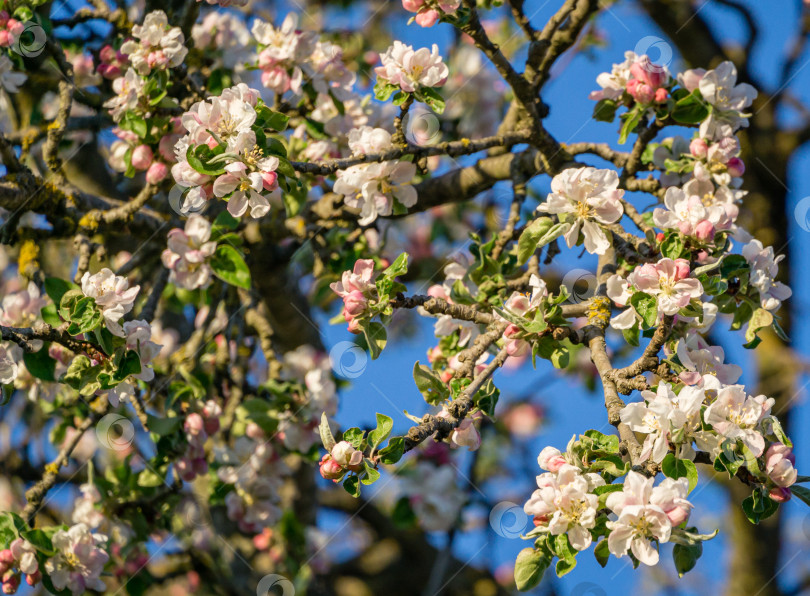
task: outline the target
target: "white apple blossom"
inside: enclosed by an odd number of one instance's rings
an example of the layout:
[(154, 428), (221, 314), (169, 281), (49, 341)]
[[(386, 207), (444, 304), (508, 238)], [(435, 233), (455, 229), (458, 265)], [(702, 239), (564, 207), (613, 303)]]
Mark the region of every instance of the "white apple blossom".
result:
[(592, 493), (593, 489), (605, 484), (600, 475), (591, 473), (582, 474), (579, 468), (565, 463), (554, 472), (545, 473), (537, 477), (538, 487), (524, 506), (524, 512), (534, 517), (536, 526), (542, 531), (547, 531), (554, 535), (567, 534), (572, 546), (577, 550), (584, 550), (590, 546), (592, 538), (589, 530), (594, 527), (598, 508), (598, 497)]
[(689, 236), (695, 236), (700, 239), (711, 241), (716, 231), (729, 230), (738, 212), (736, 205), (730, 204), (713, 204), (706, 206), (699, 196), (688, 194), (682, 189), (673, 186), (668, 188), (665, 195), (664, 202), (666, 209), (656, 208), (653, 212), (653, 220), (656, 226), (663, 229), (677, 229), (683, 234)]
[(22, 538), (17, 538), (10, 543), (9, 548), (16, 562), (17, 566), (21, 572), (27, 575), (31, 575), (36, 574), (39, 569), (38, 562), (36, 558), (37, 550), (30, 542)]
[(348, 144), (354, 155), (369, 155), (381, 153), (392, 147), (392, 138), (390, 133), (384, 129), (380, 128), (374, 128), (367, 126), (363, 126), (352, 130), (348, 134)]
[(731, 61), (725, 61), (712, 70), (705, 72), (699, 80), (698, 87), (703, 98), (713, 107), (708, 118), (700, 124), (700, 137), (717, 139), (730, 136), (741, 127), (747, 127), (750, 114), (746, 114), (742, 111), (750, 107), (757, 94), (756, 89), (747, 83), (737, 84), (737, 69)]
[(697, 332), (691, 332), (677, 342), (677, 357), (686, 370), (679, 374), (680, 380), (688, 385), (694, 385), (701, 381), (704, 375), (712, 375), (723, 384), (735, 384), (743, 372), (738, 365), (724, 362), (725, 358), (725, 353), (722, 347), (709, 345)]
[(107, 589), (100, 577), (104, 567), (110, 556), (101, 548), (108, 540), (106, 535), (91, 533), (87, 525), (79, 523), (66, 530), (60, 529), (52, 536), (52, 541), (56, 554), (48, 559), (45, 564), (45, 568), (56, 589), (68, 589), (74, 594), (83, 594), (89, 589), (103, 592)]
[(415, 206), (417, 199), (417, 193), (414, 187), (409, 184), (416, 172), (415, 164), (402, 161), (385, 161), (352, 166), (345, 170), (339, 170), (333, 189), (335, 193), (343, 195), (344, 201), (348, 206), (360, 209), (359, 225), (369, 225), (381, 215), (387, 216), (392, 214), (395, 201), (404, 208)]
[(620, 412), (621, 421), (636, 433), (646, 434), (640, 455), (641, 462), (651, 457), (656, 463), (661, 463), (672, 445), (676, 447), (676, 456), (682, 459), (694, 459), (692, 443), (694, 433), (700, 429), (701, 407), (705, 398), (704, 390), (696, 387), (685, 387), (676, 395), (669, 383), (659, 382), (657, 392), (641, 391), (643, 402), (627, 404)]
[(285, 18), (281, 26), (277, 28), (270, 24), (259, 19), (254, 22), (251, 31), (259, 45), (258, 66), (262, 71), (261, 79), (264, 86), (281, 95), (290, 90), (297, 94), (301, 94), (304, 75), (301, 65), (314, 53), (317, 40), (317, 33), (298, 30), (298, 16), (290, 12)]
[(580, 230), (584, 237), (585, 248), (589, 253), (603, 254), (612, 244), (599, 224), (611, 224), (619, 221), (623, 213), (622, 199), (624, 191), (618, 188), (619, 182), (617, 172), (610, 170), (587, 167), (577, 169), (569, 168), (553, 177), (551, 184), (551, 192), (544, 203), (538, 206), (538, 211), (556, 214), (566, 218), (572, 225), (565, 234), (566, 245), (570, 248), (578, 243)]
[(785, 258), (783, 254), (775, 257), (773, 247), (764, 248), (761, 241), (754, 239), (743, 247), (742, 254), (748, 262), (751, 268), (750, 272), (749, 283), (758, 290), (762, 308), (770, 311), (779, 309), (782, 301), (787, 299), (793, 294), (789, 286), (775, 280), (778, 273), (778, 263)]
[(211, 282), (212, 270), (208, 262), (216, 249), (216, 242), (210, 241), (211, 231), (211, 224), (206, 218), (193, 213), (187, 220), (184, 229), (174, 228), (168, 233), (167, 247), (162, 254), (162, 260), (165, 266), (171, 270), (170, 281), (190, 290), (207, 286)]
[(145, 82), (134, 69), (129, 68), (123, 77), (118, 77), (114, 80), (112, 85), (116, 95), (104, 103), (103, 107), (109, 110), (112, 117), (115, 122), (120, 122), (126, 112), (135, 110), (140, 107)]
[(760, 429), (760, 421), (769, 415), (775, 400), (762, 395), (754, 397), (748, 395), (742, 385), (733, 385), (720, 388), (715, 399), (704, 411), (704, 421), (709, 425), (721, 436), (733, 442), (740, 440), (757, 457), (761, 455), (765, 448), (765, 440)]
[(237, 72), (244, 72), (244, 64), (249, 61), (249, 52), (246, 47), (250, 41), (250, 33), (240, 17), (228, 12), (213, 11), (206, 14), (200, 23), (195, 23), (190, 34), (196, 48), (207, 53), (216, 52), (221, 54), (222, 65)]
[(262, 173), (254, 171), (249, 171), (247, 165), (241, 162), (235, 162), (225, 167), (226, 173), (218, 177), (214, 183), (213, 189), (215, 196), (222, 198), (229, 196), (227, 209), (229, 213), (235, 217), (241, 217), (250, 207), (250, 215), (254, 218), (264, 217), (270, 210), (270, 204), (267, 198), (263, 193), (264, 185)]
[(604, 72), (597, 76), (596, 82), (602, 89), (598, 91), (592, 91), (589, 96), (590, 99), (595, 100), (608, 99), (615, 100), (621, 97), (625, 90), (627, 83), (631, 77), (630, 68), (639, 58), (633, 51), (626, 51), (624, 62), (613, 64), (611, 72)]
[(104, 268), (97, 273), (92, 275), (86, 271), (81, 279), (81, 289), (85, 296), (94, 298), (97, 305), (101, 307), (103, 316), (107, 327), (110, 332), (120, 337), (124, 337), (125, 333), (119, 322), (122, 317), (131, 311), (141, 286), (129, 287), (129, 282), (125, 277), (117, 276), (108, 268)]
[(216, 448), (216, 458), (222, 465), (217, 471), (218, 478), (224, 483), (234, 485), (234, 490), (228, 493), (225, 499), (228, 518), (236, 522), (243, 531), (256, 533), (278, 522), (282, 512), (279, 506), (279, 493), (289, 469), (274, 450), (269, 442), (253, 440), (245, 435), (235, 440), (234, 447)]
[(404, 92), (411, 93), (423, 87), (440, 87), (446, 82), (449, 75), (449, 70), (442, 60), (437, 44), (433, 44), (431, 49), (423, 48), (415, 50), (410, 46), (399, 41), (395, 41), (381, 57), (382, 66), (374, 69), (379, 81), (397, 86)]
[(47, 303), (47, 300), (42, 296), (38, 287), (34, 282), (29, 282), (27, 288), (4, 296), (0, 305), (0, 323), (7, 326), (20, 327), (26, 327), (30, 326), (39, 319), (40, 311)]
[(612, 531), (608, 537), (608, 546), (612, 555), (621, 558), (629, 549), (639, 561), (651, 567), (659, 562), (659, 554), (652, 542), (664, 543), (669, 541), (673, 525), (679, 524), (686, 518), (691, 505), (685, 498), (688, 491), (688, 482), (684, 477), (678, 480), (666, 479), (657, 487), (653, 488), (654, 478), (648, 478), (634, 471), (630, 471), (625, 478), (622, 491), (610, 493), (605, 504), (619, 517), (614, 521), (607, 521), (607, 527)]
[(81, 496), (75, 500), (71, 519), (74, 524), (82, 523), (91, 529), (97, 529), (105, 520), (105, 515), (94, 506), (101, 501), (101, 495), (97, 488), (91, 484), (84, 483), (80, 487)]
[(180, 28), (170, 26), (166, 14), (160, 9), (147, 14), (142, 25), (136, 25), (132, 27), (132, 35), (139, 41), (127, 40), (121, 47), (121, 53), (128, 55), (134, 69), (141, 75), (147, 75), (154, 69), (163, 70), (170, 67), (177, 67), (182, 63), (188, 51), (184, 44), (184, 36)]

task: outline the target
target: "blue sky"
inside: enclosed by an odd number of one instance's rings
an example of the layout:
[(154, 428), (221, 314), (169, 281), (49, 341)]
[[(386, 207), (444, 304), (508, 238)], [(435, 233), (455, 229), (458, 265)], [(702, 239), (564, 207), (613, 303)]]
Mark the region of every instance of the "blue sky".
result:
[[(564, 67), (547, 86), (542, 97), (552, 108), (545, 125), (562, 142), (597, 141), (617, 146), (615, 125), (595, 122), (589, 118), (594, 103), (586, 97), (595, 86), (595, 77), (649, 36), (664, 36), (634, 3), (620, 2), (601, 15), (599, 24), (609, 46), (593, 53), (593, 59), (583, 55), (559, 61)], [(395, 419), (395, 432), (405, 432), (411, 424), (401, 410), (420, 415), (426, 407), (412, 381), (411, 366), (415, 360), (425, 361), (425, 351), (434, 344), (430, 321), (423, 321), (410, 337), (392, 341), (379, 360), (368, 363), (364, 372), (342, 393), (338, 420), (342, 426), (373, 425), (374, 412), (382, 412)], [(529, 447), (534, 455), (546, 444), (563, 448), (571, 435), (590, 428), (605, 429), (605, 415), (600, 393), (592, 394), (563, 377), (550, 384), (546, 382), (551, 369), (540, 363), (536, 372), (528, 365), (515, 372), (502, 372), (495, 378), (505, 400), (524, 394), (542, 378), (542, 386), (528, 393), (548, 410), (549, 421)], [(703, 480), (693, 495), (696, 506), (692, 519), (704, 531), (721, 530), (719, 537), (705, 545), (704, 556), (693, 571), (673, 586), (678, 594), (717, 593), (721, 589), (727, 558), (723, 514), (728, 506), (724, 491)], [(751, 62), (753, 72), (771, 91), (777, 85), (782, 58), (794, 37), (800, 3), (746, 1), (762, 29)], [(633, 572), (626, 559), (612, 561), (602, 570), (589, 551), (580, 555), (577, 569), (556, 583), (560, 594), (617, 594), (642, 589), (651, 594), (655, 589), (647, 573)], [(791, 218), (789, 247), (776, 247), (781, 252), (790, 251), (793, 261), (794, 348), (806, 358), (810, 349), (806, 313), (807, 278), (803, 273), (808, 266), (810, 235)], [(512, 560), (526, 543), (519, 539), (507, 539), (479, 529), (457, 535), (453, 552), (459, 560), (494, 567)], [(795, 500), (786, 506), (784, 568), (776, 580), (788, 587), (809, 565), (807, 554), (796, 554), (810, 542), (810, 510)], [(493, 501), (508, 500), (522, 504), (531, 492), (537, 468), (516, 470), (508, 482), (481, 487)], [(720, 39), (739, 39), (746, 29), (733, 12), (705, 1), (695, 4)], [(810, 193), (810, 182), (800, 175), (810, 167), (810, 150), (804, 149), (794, 156), (788, 181), (773, 181), (788, 188), (791, 210)], [(792, 434), (798, 456), (800, 473), (808, 473), (801, 454), (808, 453), (809, 418), (805, 391), (796, 396)], [(417, 46), (448, 42), (451, 32), (445, 24), (427, 30), (414, 26), (394, 28), (399, 39)], [(740, 347), (743, 342), (740, 334), (721, 333), (727, 358), (745, 366), (744, 382), (749, 383), (756, 377), (750, 354)], [(810, 68), (805, 68), (810, 56), (801, 57), (790, 85), (799, 99), (810, 105)], [(540, 25), (559, 7), (560, 1), (526, 1), (527, 14), (537, 11), (532, 22)], [(330, 327), (322, 317), (324, 341), (330, 346), (352, 339), (342, 326)], [(662, 566), (668, 577), (675, 577), (669, 545), (662, 548)], [(357, 26), (357, 14), (328, 20), (336, 26)], [(569, 252), (559, 262), (570, 267), (592, 266), (590, 261), (576, 261)], [(541, 194), (548, 191), (548, 178), (540, 177), (532, 184)], [(673, 45), (671, 72), (683, 69)], [(335, 520), (323, 519), (326, 532), (333, 530)], [(785, 123), (791, 121), (794, 115), (784, 114)], [(489, 512), (482, 511), (484, 527)], [(443, 536), (436, 536), (436, 544), (442, 544)], [(459, 468), (467, 474), (463, 460)], [(723, 329), (723, 320), (715, 326)]]

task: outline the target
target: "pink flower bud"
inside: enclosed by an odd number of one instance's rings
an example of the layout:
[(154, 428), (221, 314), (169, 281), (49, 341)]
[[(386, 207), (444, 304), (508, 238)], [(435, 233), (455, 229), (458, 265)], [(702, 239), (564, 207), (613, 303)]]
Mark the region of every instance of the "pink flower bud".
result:
[(18, 589), (21, 582), (20, 576), (11, 571), (7, 571), (3, 576), (2, 581), (2, 590), (4, 594), (12, 594), (16, 593)]
[(7, 47), (11, 46), (13, 42), (10, 35), (8, 31), (3, 29), (4, 30), (0, 30), (0, 47)]
[(22, 22), (12, 18), (10, 18), (7, 23), (6, 26), (10, 33), (10, 34), (15, 41), (24, 32), (25, 28)]
[(152, 162), (153, 158), (153, 154), (151, 149), (149, 146), (142, 144), (137, 147), (132, 151), (131, 160), (132, 166), (137, 170), (146, 170)]
[(676, 224), (680, 232), (685, 235), (691, 235), (692, 229), (690, 222), (686, 221), (680, 221)]
[(528, 354), (530, 349), (530, 344), (523, 340), (518, 339), (516, 340), (509, 340), (506, 344), (506, 350), (509, 356), (517, 358), (524, 356)]
[(472, 420), (467, 418), (454, 430), (451, 436), (452, 443), (461, 447), (467, 447), (469, 451), (474, 451), (479, 448), (481, 441), (480, 435)]
[(11, 565), (14, 563), (15, 559), (13, 554), (10, 549), (5, 549), (0, 552), (0, 564)]
[(556, 473), (561, 467), (567, 463), (563, 454), (557, 449), (548, 445), (540, 453), (538, 457), (538, 463), (541, 468), (550, 472)]
[(675, 265), (675, 280), (678, 281), (689, 277), (690, 272), (690, 268), (688, 260), (683, 259), (675, 259), (674, 263)]
[(681, 507), (674, 507), (674, 508), (666, 512), (666, 514), (673, 527), (679, 525), (685, 521), (689, 516), (689, 510)]
[(792, 449), (780, 443), (774, 443), (768, 449), (765, 455), (765, 471), (771, 481), (778, 487), (789, 487), (797, 481), (798, 473), (794, 467), (795, 463), (795, 458)]
[[(363, 314), (367, 308), (368, 304), (368, 301), (361, 291), (355, 290), (344, 296), (344, 316), (347, 320), (352, 319)], [(349, 317), (346, 316), (348, 313)]]
[(186, 419), (184, 423), (184, 429), (186, 433), (195, 436), (204, 433), (204, 421), (201, 415), (197, 413), (191, 413)]
[(272, 191), (277, 188), (277, 184), (278, 176), (276, 172), (263, 172), (261, 175), (264, 189), (268, 191)]
[(660, 232), (656, 234), (656, 241), (660, 243), (661, 242), (665, 239), (665, 234), (662, 232)]
[(728, 160), (727, 165), (728, 172), (731, 176), (736, 177), (741, 177), (745, 171), (745, 167), (744, 163), (739, 157), (733, 157)]
[(34, 573), (26, 576), (26, 583), (30, 586), (34, 586), (41, 581), (42, 575), (40, 571), (37, 571)]
[(788, 501), (792, 498), (792, 493), (790, 489), (786, 487), (775, 487), (769, 490), (769, 497), (773, 500), (778, 503), (783, 503)]
[(428, 350), (427, 355), (429, 363), (433, 364), (437, 360), (442, 358), (443, 356), (442, 350), (440, 346), (436, 346)]
[(431, 27), (438, 22), (440, 15), (438, 11), (431, 9), (418, 13), (415, 18), (416, 23), (422, 27), (427, 28)]
[(689, 146), (691, 155), (695, 157), (700, 158), (706, 157), (708, 149), (708, 146), (705, 140), (701, 138), (696, 138), (691, 141)]
[(702, 220), (696, 225), (695, 230), (695, 235), (698, 239), (705, 240), (712, 240), (714, 236), (715, 230), (714, 225), (707, 220)]
[(503, 335), (507, 338), (511, 338), (520, 333), (521, 331), (520, 327), (514, 324), (509, 324), (505, 330)]
[(698, 88), (699, 84), (706, 72), (705, 69), (700, 68), (698, 69), (690, 69), (679, 75), (679, 80), (681, 83), (690, 93)]
[(421, 9), (424, 4), (424, 0), (402, 0), (402, 4), (404, 9), (410, 12), (417, 12)]
[(345, 472), (342, 466), (332, 458), (330, 454), (325, 454), (319, 464), (319, 472), (323, 478), (336, 481), (342, 477)]
[(348, 326), (347, 328), (350, 333), (357, 334), (361, 333), (362, 329), (360, 325), (360, 319), (355, 318), (348, 322)]
[(669, 96), (669, 92), (663, 88), (658, 88), (655, 92), (654, 101), (657, 103), (662, 103), (666, 102)]
[(166, 178), (169, 172), (168, 167), (163, 162), (153, 162), (149, 167), (146, 173), (146, 181), (150, 184), (158, 184)]

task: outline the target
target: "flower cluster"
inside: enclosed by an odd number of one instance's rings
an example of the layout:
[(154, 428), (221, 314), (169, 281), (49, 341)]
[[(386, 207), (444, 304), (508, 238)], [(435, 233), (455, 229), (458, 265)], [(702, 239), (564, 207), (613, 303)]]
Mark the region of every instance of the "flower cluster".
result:
[(461, 0), (402, 0), (403, 8), (409, 12), (417, 14), (414, 18), (415, 22), (423, 27), (432, 27), (440, 18), (442, 14), (451, 15), (455, 14), (461, 4)]
[(88, 589), (100, 591), (106, 591), (106, 586), (100, 577), (106, 563), (109, 559), (109, 555), (100, 547), (107, 543), (107, 535), (91, 533), (89, 528), (84, 523), (79, 523), (66, 530), (60, 529), (52, 536), (52, 541), (56, 554), (48, 559), (45, 564), (45, 568), (54, 586), (59, 590), (68, 589), (74, 594), (84, 594)]
[(712, 70), (696, 69), (688, 70), (678, 76), (679, 83), (690, 92), (697, 90), (705, 101), (712, 106), (708, 117), (700, 123), (699, 134), (702, 138), (719, 140), (731, 136), (740, 128), (748, 127), (748, 115), (743, 111), (751, 106), (758, 93), (751, 85), (745, 83), (737, 84), (737, 69), (731, 61), (725, 61)]
[(171, 270), (170, 281), (190, 290), (205, 287), (210, 283), (212, 276), (212, 270), (208, 262), (216, 249), (216, 242), (210, 240), (212, 227), (208, 219), (193, 213), (187, 220), (184, 229), (174, 228), (168, 233), (167, 247), (162, 254), (162, 260), (164, 265)]
[(431, 49), (423, 48), (415, 51), (413, 47), (396, 40), (381, 57), (382, 66), (375, 68), (379, 83), (392, 85), (404, 92), (411, 93), (427, 88), (440, 87), (444, 85), (449, 75), (449, 70), (438, 51), (438, 46), (434, 44)]
[(335, 293), (343, 299), (344, 305), (342, 313), (348, 324), (349, 332), (358, 333), (360, 319), (367, 314), (369, 300), (377, 297), (377, 291), (374, 281), (374, 261), (369, 259), (360, 259), (355, 264), (352, 271), (344, 271), (340, 281), (332, 283), (330, 287)]
[(222, 413), (221, 407), (212, 399), (204, 404), (202, 411), (189, 413), (184, 422), (183, 427), (188, 445), (184, 456), (178, 460), (176, 465), (181, 478), (187, 481), (193, 480), (196, 476), (205, 474), (208, 470), (208, 463), (206, 458), (204, 445), (208, 438), (218, 432), (220, 427), (219, 420)]
[[(636, 325), (638, 321), (644, 321), (648, 327), (656, 321), (659, 315), (673, 316), (695, 299), (699, 299), (703, 293), (703, 288), (699, 280), (691, 276), (689, 262), (684, 259), (675, 259), (663, 258), (654, 264), (650, 263), (639, 266), (625, 279), (616, 273), (607, 280), (607, 295), (619, 306), (631, 305), (631, 307), (611, 320), (611, 326), (618, 329), (628, 329)], [(651, 297), (652, 307), (648, 298), (643, 302), (634, 297), (639, 292)], [(643, 307), (645, 311), (641, 314), (638, 309)]]
[[(358, 221), (361, 225), (368, 225), (375, 221), (378, 216), (388, 216), (392, 214), (405, 212), (406, 208), (414, 206), (417, 200), (416, 190), (410, 183), (416, 173), (416, 164), (403, 161), (390, 160), (355, 165), (337, 172), (337, 179), (333, 188), (334, 192), (344, 196), (344, 201), (348, 206), (360, 209), (360, 217)], [(392, 147), (391, 136), (386, 130), (363, 127), (349, 133), (349, 144), (355, 155), (379, 153)]]
[(537, 211), (558, 215), (560, 221), (571, 224), (564, 235), (568, 248), (580, 243), (580, 233), (584, 241), (584, 246), (589, 253), (602, 254), (612, 245), (601, 225), (615, 224), (623, 215), (622, 199), (624, 191), (618, 188), (619, 180), (616, 171), (587, 167), (577, 169), (573, 168), (567, 169), (553, 177), (551, 184), (551, 192), (544, 203), (538, 206)]
[(14, 45), (19, 39), (25, 29), (25, 25), (18, 20), (10, 16), (8, 12), (4, 10), (0, 10), (0, 47), (4, 48), (8, 48)]
[(669, 88), (673, 82), (666, 66), (653, 64), (647, 55), (637, 55), (629, 50), (625, 55), (625, 59), (622, 63), (614, 64), (611, 73), (602, 73), (595, 79), (602, 89), (591, 93), (589, 97), (594, 100), (621, 100), (626, 92), (628, 98), (641, 104), (664, 103), (669, 97)]
[(128, 56), (132, 66), (138, 74), (144, 76), (149, 74), (153, 69), (162, 70), (167, 68), (180, 66), (188, 52), (184, 44), (184, 36), (180, 28), (170, 26), (166, 14), (161, 10), (156, 10), (147, 14), (142, 25), (135, 25), (132, 29), (132, 34), (138, 41), (128, 40), (121, 47), (121, 53)]
[(220, 96), (196, 103), (182, 117), (182, 123), (188, 133), (175, 144), (176, 164), (171, 168), (174, 179), (181, 186), (189, 189), (184, 198), (183, 211), (198, 209), (214, 196), (227, 200), (229, 213), (236, 217), (242, 216), (249, 208), (251, 217), (260, 218), (271, 210), (267, 194), (277, 188), (280, 156), (272, 155), (264, 142), (263, 121), (256, 110), (268, 110), (260, 101), (258, 91), (241, 84), (222, 91)]

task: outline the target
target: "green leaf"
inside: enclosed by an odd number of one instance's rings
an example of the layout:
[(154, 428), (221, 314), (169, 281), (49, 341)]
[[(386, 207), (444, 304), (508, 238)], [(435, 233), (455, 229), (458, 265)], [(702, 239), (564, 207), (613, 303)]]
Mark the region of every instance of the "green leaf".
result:
[(399, 87), (390, 83), (383, 81), (378, 81), (374, 87), (374, 92), (376, 99), (384, 102), (388, 100), (391, 96), (395, 92), (399, 91)]
[(677, 233), (671, 233), (660, 245), (661, 252), (664, 256), (674, 260), (681, 257), (685, 249), (683, 238)]
[(93, 367), (90, 360), (87, 356), (79, 355), (73, 359), (65, 373), (61, 376), (60, 381), (79, 391), (91, 384), (95, 385), (96, 379), (100, 370), (98, 366)]
[(641, 106), (636, 106), (621, 117), (624, 119), (620, 131), (619, 140), (619, 144), (624, 144), (627, 140), (629, 134), (633, 132), (641, 120), (642, 115), (645, 111), (639, 107)]
[(592, 429), (585, 431), (584, 436), (592, 439), (594, 447), (601, 451), (613, 454), (619, 454), (620, 446), (619, 436), (613, 435), (606, 435), (597, 430)]
[(45, 381), (54, 382), (55, 380), (54, 374), (56, 365), (56, 361), (49, 355), (48, 350), (49, 344), (45, 344), (39, 352), (32, 353), (26, 352), (23, 353), (23, 359), (27, 370), (34, 377)]
[(537, 586), (540, 582), (544, 573), (549, 566), (551, 561), (547, 555), (539, 550), (530, 547), (521, 550), (516, 559), (514, 570), (514, 575), (517, 589), (521, 591), (527, 591)]
[[(742, 506), (744, 513), (751, 523), (756, 524), (774, 514), (778, 508), (778, 504), (768, 497), (763, 495), (759, 489), (754, 489), (753, 493), (743, 501)], [(793, 486), (792, 488), (804, 488)], [(800, 499), (805, 500), (800, 495)]]
[(703, 548), (702, 543), (698, 543), (692, 546), (686, 546), (679, 544), (675, 544), (673, 548), (673, 558), (679, 577), (683, 577), (683, 575), (693, 569), (702, 554)]
[(182, 418), (178, 416), (172, 417), (157, 417), (147, 413), (147, 424), (150, 432), (157, 434), (159, 436), (167, 436), (173, 434), (181, 428), (183, 422)]
[(421, 365), (418, 361), (414, 364), (413, 373), (413, 377), (417, 387), (427, 403), (431, 405), (437, 405), (449, 397), (449, 391), (446, 384), (443, 382), (437, 373), (427, 366)]
[(420, 99), (429, 106), (432, 110), (438, 114), (442, 114), (445, 109), (445, 102), (440, 93), (435, 88), (424, 87), (419, 90)]
[(602, 539), (597, 545), (594, 550), (594, 554), (600, 566), (604, 568), (606, 566), (610, 556), (610, 552), (607, 539)]
[(342, 440), (348, 442), (356, 449), (360, 449), (364, 441), (365, 436), (365, 432), (359, 428), (353, 427), (348, 429), (343, 433)]
[(408, 262), (409, 256), (407, 252), (403, 252), (397, 257), (393, 263), (382, 272), (382, 275), (386, 277), (393, 278), (407, 273), (408, 269)]
[(139, 473), (137, 479), (137, 485), (146, 488), (152, 488), (160, 486), (165, 483), (165, 478), (150, 468), (147, 468)]
[(233, 247), (227, 244), (222, 244), (217, 246), (216, 250), (210, 261), (213, 272), (217, 277), (229, 284), (247, 290), (251, 288), (251, 276), (247, 265), (242, 255)]
[(94, 299), (90, 297), (82, 297), (73, 303), (69, 319), (71, 323), (67, 330), (70, 335), (77, 335), (91, 331), (95, 329), (101, 325), (103, 321), (103, 316)]
[(810, 506), (810, 489), (806, 488), (806, 487), (794, 484), (790, 488), (792, 494), (797, 497), (807, 505)]
[(367, 458), (364, 462), (364, 468), (367, 475), (360, 481), (364, 484), (368, 485), (372, 484), (380, 478), (380, 472), (376, 469), (373, 466)]
[(385, 347), (387, 340), (387, 335), (385, 327), (381, 324), (377, 322), (371, 322), (366, 325), (362, 326), (362, 329), (369, 348), (372, 360), (377, 359)]
[(330, 428), (327, 416), (326, 416), (325, 411), (322, 415), (319, 427), (319, 431), (322, 443), (326, 450), (330, 452), (336, 443)]
[(616, 100), (607, 99), (600, 99), (594, 107), (593, 114), (594, 120), (604, 122), (611, 122), (615, 119), (615, 115), (618, 107)]
[(188, 147), (186, 155), (189, 165), (195, 170), (200, 173), (211, 176), (218, 176), (225, 173), (223, 162), (210, 164), (211, 159), (224, 152), (224, 146), (219, 146), (213, 150), (207, 145), (192, 145)]
[(142, 367), (138, 353), (133, 350), (128, 350), (117, 353), (114, 359), (116, 370), (113, 375), (112, 379), (119, 382), (134, 374), (138, 374), (142, 371)]
[(290, 118), (282, 113), (274, 111), (265, 105), (256, 106), (257, 118), (256, 123), (263, 129), (269, 128), (282, 133), (287, 127)]
[(699, 90), (695, 89), (692, 93), (676, 102), (671, 114), (672, 118), (677, 122), (683, 124), (699, 124), (709, 116), (709, 110)]
[(761, 329), (769, 327), (773, 324), (774, 318), (772, 313), (762, 308), (759, 308), (754, 311), (748, 324), (748, 327), (745, 334), (745, 338), (747, 342), (753, 342), (756, 338), (757, 332)]
[(44, 284), (45, 292), (51, 299), (55, 305), (59, 305), (65, 293), (71, 290), (78, 290), (80, 293), (80, 288), (75, 284), (59, 278), (50, 277), (45, 279)]
[(636, 311), (642, 318), (645, 327), (649, 328), (655, 326), (658, 317), (657, 302), (655, 297), (640, 291), (634, 293), (630, 299), (630, 304), (634, 307)]
[(404, 453), (404, 437), (394, 437), (389, 440), (388, 446), (380, 450), (378, 454), (380, 457), (380, 462), (386, 464), (395, 464), (400, 460)]
[(376, 415), (377, 427), (369, 433), (368, 437), (370, 446), (373, 450), (389, 437), (393, 427), (393, 419), (383, 414), (377, 413)]
[(548, 217), (540, 217), (526, 226), (518, 241), (518, 264), (525, 264), (532, 255), (537, 249), (551, 242), (566, 232), (570, 227), (571, 223), (560, 223), (554, 224), (552, 219)]
[(346, 492), (352, 496), (356, 498), (360, 496), (360, 484), (358, 476), (348, 476), (344, 481), (342, 485)]
[(698, 480), (698, 473), (695, 464), (689, 460), (676, 458), (673, 453), (668, 453), (662, 462), (662, 471), (664, 475), (672, 479), (687, 478), (689, 483), (689, 491), (691, 492), (697, 484)]

